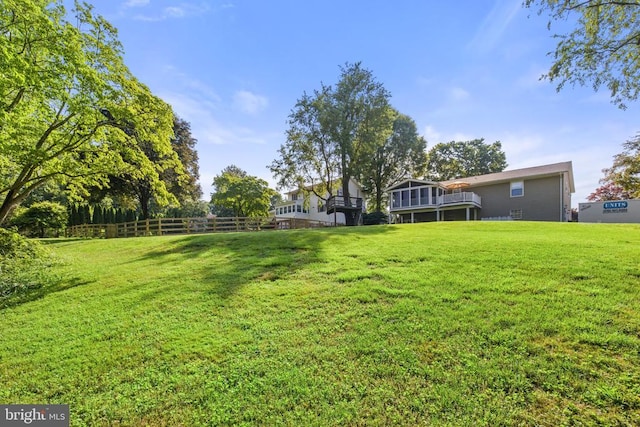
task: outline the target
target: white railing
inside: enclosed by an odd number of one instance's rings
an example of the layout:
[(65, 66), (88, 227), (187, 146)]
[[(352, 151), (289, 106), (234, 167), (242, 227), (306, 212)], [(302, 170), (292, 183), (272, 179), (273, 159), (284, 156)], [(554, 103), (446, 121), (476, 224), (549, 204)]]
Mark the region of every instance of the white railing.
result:
[(478, 194), (471, 192), (463, 192), (459, 193), (446, 194), (436, 197), (431, 197), (419, 199), (413, 198), (406, 203), (403, 199), (401, 204), (399, 200), (394, 202), (391, 209), (394, 210), (398, 210), (419, 207), (432, 207), (434, 208), (453, 204), (464, 203), (472, 203), (478, 206), (481, 206), (481, 198)]
[(471, 192), (460, 192), (462, 193), (445, 194), (439, 198), (440, 205), (443, 205), (457, 203), (474, 203), (480, 205), (481, 203), (481, 197), (475, 193)]
[(497, 216), (495, 217), (482, 217), (481, 220), (484, 221), (511, 221), (514, 219), (510, 216)]

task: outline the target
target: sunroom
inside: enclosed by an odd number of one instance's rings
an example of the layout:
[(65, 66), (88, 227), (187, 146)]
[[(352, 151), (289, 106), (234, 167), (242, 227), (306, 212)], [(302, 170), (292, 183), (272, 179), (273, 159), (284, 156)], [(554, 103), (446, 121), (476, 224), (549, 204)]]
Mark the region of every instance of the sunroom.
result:
[(409, 179), (385, 190), (389, 196), (389, 211), (392, 216), (396, 216), (400, 222), (413, 222), (455, 220), (468, 220), (477, 219), (481, 204), (481, 199), (478, 194), (462, 190), (469, 184), (461, 181), (456, 181), (446, 186), (434, 181), (413, 179)]

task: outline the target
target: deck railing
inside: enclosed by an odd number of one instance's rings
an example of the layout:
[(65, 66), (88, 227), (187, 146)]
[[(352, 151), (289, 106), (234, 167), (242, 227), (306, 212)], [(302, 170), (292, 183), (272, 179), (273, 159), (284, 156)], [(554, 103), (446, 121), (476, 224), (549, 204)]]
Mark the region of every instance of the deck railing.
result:
[(448, 204), (457, 203), (463, 203), (467, 202), (479, 204), (482, 202), (480, 196), (475, 193), (471, 192), (461, 192), (459, 193), (446, 194), (440, 197), (440, 203), (444, 205)]
[(403, 199), (394, 199), (391, 210), (400, 210), (418, 207), (434, 208), (461, 203), (472, 203), (479, 207), (481, 206), (481, 198), (478, 194), (471, 192), (460, 192), (458, 193), (445, 194), (436, 197), (432, 197)]
[(247, 217), (217, 217), (215, 218), (160, 218), (113, 224), (88, 224), (72, 226), (67, 229), (67, 237), (96, 238), (115, 238), (203, 233), (234, 232), (239, 232), (324, 227), (334, 225), (328, 222), (294, 218), (262, 217), (253, 218)]
[(363, 205), (363, 199), (355, 197), (335, 196), (331, 196), (327, 201), (326, 205), (329, 212), (335, 209), (346, 208), (362, 209)]

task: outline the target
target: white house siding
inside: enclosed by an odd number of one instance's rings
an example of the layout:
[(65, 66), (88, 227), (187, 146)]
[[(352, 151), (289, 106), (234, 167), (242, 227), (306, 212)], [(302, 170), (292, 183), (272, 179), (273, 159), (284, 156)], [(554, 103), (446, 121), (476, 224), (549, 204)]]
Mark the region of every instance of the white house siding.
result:
[[(346, 224), (344, 213), (336, 213), (326, 214), (326, 207), (322, 207), (327, 203), (312, 193), (307, 195), (308, 199), (305, 203), (303, 192), (299, 190), (295, 190), (286, 194), (287, 200), (278, 205), (275, 210), (270, 213), (278, 218), (293, 218), (327, 222), (341, 224)], [(349, 184), (350, 197), (364, 198), (360, 185), (352, 179)]]

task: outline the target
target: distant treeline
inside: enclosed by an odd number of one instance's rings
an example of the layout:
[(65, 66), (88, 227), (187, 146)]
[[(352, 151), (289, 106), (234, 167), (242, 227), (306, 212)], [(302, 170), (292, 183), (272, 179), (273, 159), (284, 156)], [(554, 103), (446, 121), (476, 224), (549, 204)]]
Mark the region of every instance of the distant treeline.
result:
[(90, 205), (69, 206), (69, 216), (68, 225), (70, 226), (86, 224), (114, 224), (134, 221), (138, 221), (138, 215), (135, 210), (118, 208), (108, 208), (98, 205), (88, 206)]

